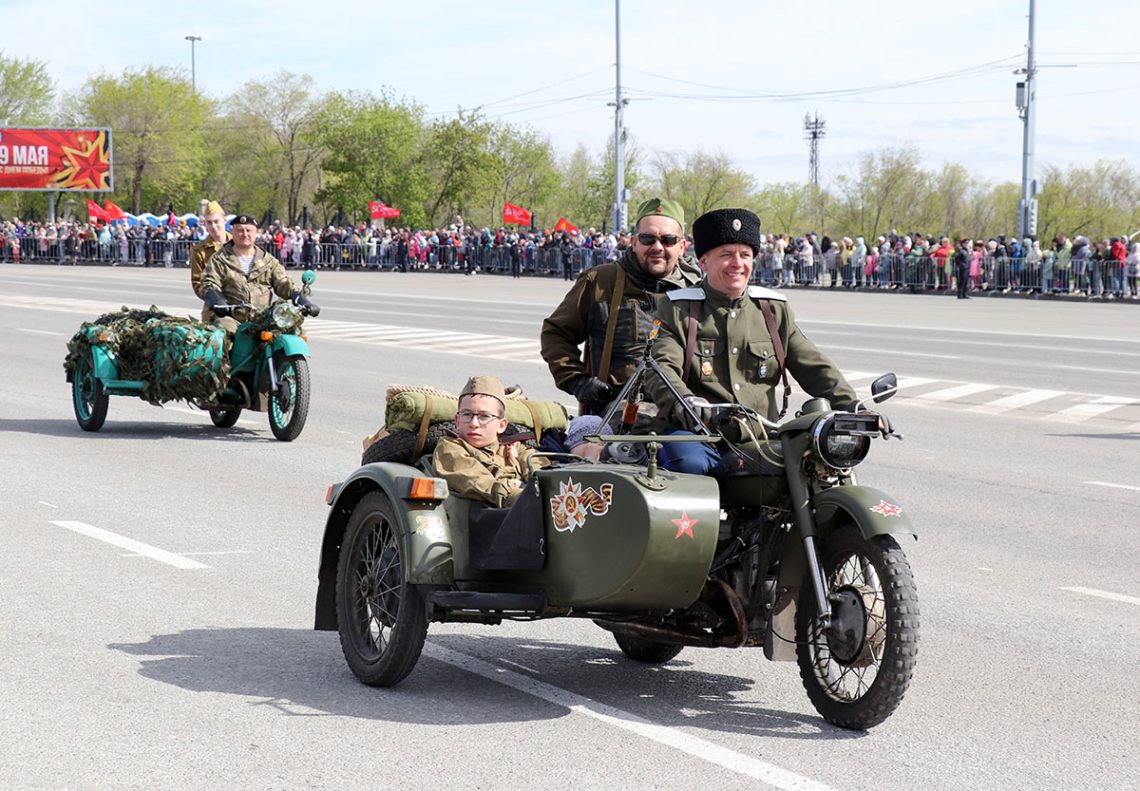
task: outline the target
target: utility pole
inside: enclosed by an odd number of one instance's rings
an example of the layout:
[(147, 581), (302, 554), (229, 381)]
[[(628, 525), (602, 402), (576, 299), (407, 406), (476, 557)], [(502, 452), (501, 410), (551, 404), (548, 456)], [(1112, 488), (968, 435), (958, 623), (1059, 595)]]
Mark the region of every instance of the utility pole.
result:
[(623, 147), (626, 131), (623, 124), (623, 110), (628, 101), (622, 98), (621, 85), (620, 32), (620, 0), (615, 0), (616, 77), (615, 102), (611, 104), (615, 109), (614, 156), (615, 186), (613, 210), (613, 225), (615, 233), (625, 230), (628, 218), (627, 207), (628, 197), (624, 182)]
[(1018, 207), (1017, 232), (1019, 240), (1036, 235), (1037, 229), (1037, 184), (1034, 175), (1035, 97), (1037, 67), (1034, 55), (1035, 23), (1035, 0), (1029, 0), (1029, 23), (1027, 57), (1024, 81), (1016, 84), (1016, 102), (1019, 114), (1023, 122), (1023, 144), (1021, 196)]
[(196, 96), (196, 75), (195, 52), (195, 43), (202, 40), (201, 36), (189, 35), (184, 38), (191, 43), (192, 69), (192, 91)]

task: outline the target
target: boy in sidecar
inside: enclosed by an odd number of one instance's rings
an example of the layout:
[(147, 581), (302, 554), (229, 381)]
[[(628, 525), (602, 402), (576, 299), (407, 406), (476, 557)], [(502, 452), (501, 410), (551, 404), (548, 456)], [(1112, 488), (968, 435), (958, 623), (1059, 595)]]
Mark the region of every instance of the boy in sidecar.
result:
[[(497, 438), (506, 430), (508, 422), (505, 416), (505, 390), (500, 380), (492, 376), (478, 375), (470, 377), (460, 394), (455, 421), (458, 437), (441, 439), (436, 446), (432, 462), (436, 475), (446, 480), (450, 491), (457, 496), (485, 502), (496, 508), (509, 507), (519, 497), (528, 474), (528, 462), (535, 451), (519, 443), (501, 444)], [(547, 459), (537, 458), (531, 466), (536, 468), (548, 466)]]

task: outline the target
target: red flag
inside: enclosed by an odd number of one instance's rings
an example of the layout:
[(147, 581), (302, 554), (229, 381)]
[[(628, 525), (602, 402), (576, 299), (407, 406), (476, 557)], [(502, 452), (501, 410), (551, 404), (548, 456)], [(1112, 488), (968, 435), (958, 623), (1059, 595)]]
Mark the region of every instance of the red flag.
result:
[(369, 204), (370, 217), (373, 219), (391, 219), (400, 217), (400, 209), (392, 207), (378, 201), (371, 201)]
[(106, 221), (108, 220), (108, 212), (90, 199), (86, 200), (89, 217), (91, 219)]
[(503, 222), (512, 224), (529, 225), (532, 219), (532, 213), (528, 210), (522, 207), (509, 203), (504, 203), (503, 210)]
[(122, 209), (112, 202), (108, 200), (105, 200), (105, 213), (107, 219), (113, 221), (126, 219), (126, 214)]
[(554, 228), (554, 232), (566, 231), (571, 232), (575, 232), (579, 229), (563, 217), (560, 217)]

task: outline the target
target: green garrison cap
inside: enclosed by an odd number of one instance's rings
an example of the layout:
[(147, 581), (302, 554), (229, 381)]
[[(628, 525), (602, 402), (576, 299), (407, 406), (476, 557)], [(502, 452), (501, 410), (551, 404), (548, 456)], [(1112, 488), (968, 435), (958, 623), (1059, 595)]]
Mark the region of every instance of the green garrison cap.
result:
[(636, 227), (637, 223), (643, 218), (650, 215), (658, 215), (668, 217), (677, 221), (683, 231), (685, 227), (684, 209), (676, 201), (655, 197), (644, 201), (638, 208), (632, 225)]
[(476, 375), (470, 377), (460, 394), (460, 398), (467, 395), (483, 395), (492, 397), (505, 404), (505, 390), (501, 380), (493, 376), (487, 375)]

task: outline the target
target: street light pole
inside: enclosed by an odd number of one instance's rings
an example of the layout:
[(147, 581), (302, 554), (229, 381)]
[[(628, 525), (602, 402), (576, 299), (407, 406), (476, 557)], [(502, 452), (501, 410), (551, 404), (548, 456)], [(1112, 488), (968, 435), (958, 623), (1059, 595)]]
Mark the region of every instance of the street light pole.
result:
[(616, 79), (615, 84), (615, 122), (614, 145), (614, 183), (613, 226), (615, 234), (624, 230), (627, 220), (627, 198), (624, 180), (623, 145), (626, 131), (623, 122), (623, 110), (629, 100), (622, 97), (621, 82), (620, 11), (620, 0), (615, 0)]
[(1017, 224), (1019, 239), (1036, 235), (1037, 215), (1037, 184), (1034, 175), (1035, 112), (1036, 73), (1037, 69), (1034, 50), (1035, 26), (1035, 0), (1029, 0), (1029, 22), (1027, 56), (1024, 82), (1017, 84), (1017, 105), (1023, 121), (1023, 150), (1021, 196), (1019, 203), (1018, 220)]
[(195, 54), (195, 42), (203, 40), (200, 36), (190, 35), (185, 37), (186, 40), (190, 41), (191, 45), (192, 67), (192, 91), (196, 96), (196, 77)]

